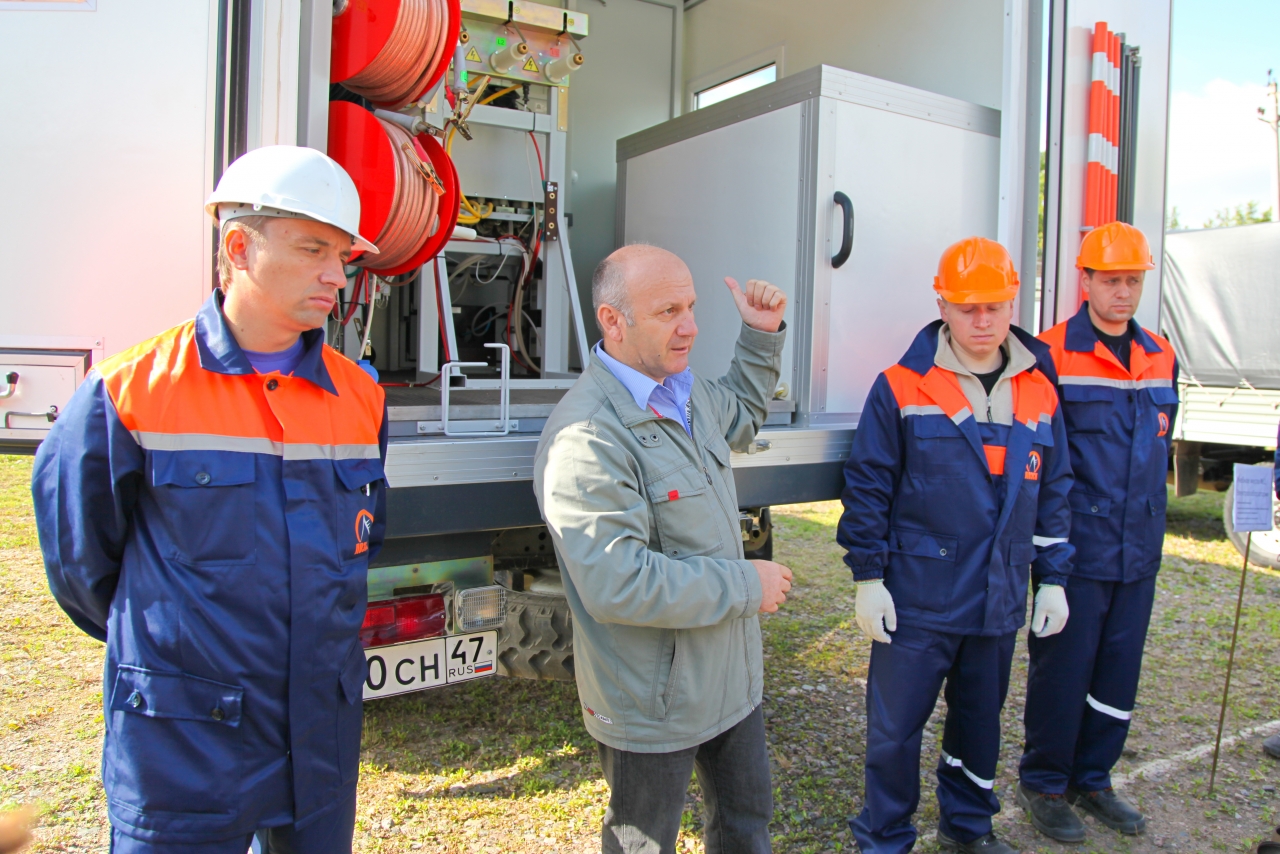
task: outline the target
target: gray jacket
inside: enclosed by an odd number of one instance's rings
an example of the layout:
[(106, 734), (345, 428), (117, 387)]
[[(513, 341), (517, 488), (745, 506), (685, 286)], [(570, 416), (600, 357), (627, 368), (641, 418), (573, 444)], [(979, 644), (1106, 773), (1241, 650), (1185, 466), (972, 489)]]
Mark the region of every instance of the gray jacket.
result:
[(535, 463), (533, 487), (552, 536), (574, 622), (575, 671), (586, 727), (594, 738), (612, 747), (633, 752), (670, 752), (701, 744), (742, 720), (761, 703), (763, 671), (758, 611), (763, 598), (758, 573), (743, 557), (736, 491), (730, 464), (730, 448), (745, 450), (763, 422), (779, 373), (785, 331), (766, 334), (743, 325), (728, 374), (715, 382), (695, 376), (692, 392), (692, 440), (680, 424), (640, 408), (621, 382), (594, 355), (587, 370), (557, 406), (543, 432)]

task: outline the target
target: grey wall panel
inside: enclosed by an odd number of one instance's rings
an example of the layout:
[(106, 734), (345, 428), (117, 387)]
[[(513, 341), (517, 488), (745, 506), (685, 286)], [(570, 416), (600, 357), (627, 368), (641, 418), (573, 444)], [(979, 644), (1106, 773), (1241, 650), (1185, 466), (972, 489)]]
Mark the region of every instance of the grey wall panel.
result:
[(832, 65), (999, 109), (1001, 104), (1004, 0), (912, 0), (908, 3), (874, 0), (707, 0), (686, 12), (684, 66), (686, 81), (714, 79), (719, 68), (732, 77), (739, 59), (782, 47), (782, 73), (789, 75), (820, 64)]
[[(727, 370), (742, 322), (723, 278), (730, 275), (744, 285), (749, 278), (767, 279), (789, 293), (787, 319), (794, 328), (796, 254), (798, 242), (801, 121), (804, 105), (798, 103), (643, 154), (627, 162), (626, 241), (650, 242), (679, 254), (691, 268), (698, 294), (696, 317), (700, 332), (690, 362), (703, 376), (720, 376)], [(794, 387), (793, 334), (783, 358), (782, 381)]]
[[(669, 119), (673, 12), (668, 8), (637, 0), (609, 0), (607, 6), (592, 0), (578, 0), (577, 7), (590, 14), (591, 36), (582, 42), (587, 64), (572, 77), (569, 100), (569, 154), (570, 181), (565, 210), (573, 215), (573, 226), (568, 233), (573, 251), (575, 274), (586, 315), (590, 314), (590, 280), (595, 267), (615, 246), (615, 146), (617, 139)], [(598, 337), (594, 322), (589, 316), (585, 321), (592, 341)]]

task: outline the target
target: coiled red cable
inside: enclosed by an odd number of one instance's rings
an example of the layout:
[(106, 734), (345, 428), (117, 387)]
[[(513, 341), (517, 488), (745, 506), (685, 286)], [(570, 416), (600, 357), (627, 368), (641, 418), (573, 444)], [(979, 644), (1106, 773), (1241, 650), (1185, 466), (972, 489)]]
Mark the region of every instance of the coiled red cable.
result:
[(356, 75), (341, 82), (345, 88), (382, 106), (396, 110), (408, 104), (421, 94), (427, 83), (443, 63), (451, 60), (453, 45), (449, 33), (449, 12), (447, 0), (401, 0), (397, 19), (386, 43), (371, 63)]
[(422, 171), (421, 160), (413, 143), (413, 139), (405, 129), (392, 122), (377, 119), (386, 133), (395, 155), (395, 190), (390, 212), (382, 230), (374, 242), (380, 250), (378, 255), (362, 257), (361, 262), (379, 269), (392, 269), (409, 260), (423, 245), (425, 237), (435, 232), (438, 218), (438, 197)]

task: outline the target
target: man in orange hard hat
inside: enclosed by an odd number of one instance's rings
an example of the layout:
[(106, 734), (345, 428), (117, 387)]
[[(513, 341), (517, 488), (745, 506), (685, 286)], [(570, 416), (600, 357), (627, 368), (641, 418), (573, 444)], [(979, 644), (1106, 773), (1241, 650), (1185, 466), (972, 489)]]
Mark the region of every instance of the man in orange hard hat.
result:
[(1036, 367), (1048, 347), (1011, 323), (1018, 279), (1005, 248), (986, 238), (967, 238), (944, 251), (935, 283), (941, 320), (924, 327), (901, 360), (878, 376), (864, 407), (845, 469), (844, 509), (837, 535), (857, 584), (856, 613), (859, 626), (873, 641), (868, 677), (865, 805), (850, 825), (863, 853), (911, 851), (917, 835), (910, 819), (918, 804), (921, 737), (945, 679), (947, 714), (938, 769), (939, 841), (946, 851), (1012, 854), (1013, 849), (993, 836), (991, 818), (1000, 808), (993, 787), (1000, 742), (1000, 712), (1006, 695), (1017, 630), (1025, 623), (1028, 576), (1037, 585), (1031, 630), (1041, 637), (1059, 632), (1069, 617), (1063, 587), (1071, 570), (1069, 491), (1072, 483), (1062, 419), (1052, 382)]
[(1086, 300), (1076, 315), (1039, 336), (1050, 348), (1039, 367), (1055, 381), (1063, 407), (1075, 484), (1069, 498), (1073, 513), (1070, 540), (1075, 548), (1075, 569), (1066, 589), (1072, 619), (1066, 630), (1053, 638), (1029, 638), (1030, 662), (1025, 720), (1026, 737), (1017, 798), (1039, 831), (1059, 841), (1082, 841), (1086, 828), (1069, 806), (1076, 805), (1109, 827), (1127, 834), (1141, 833), (1146, 823), (1140, 811), (1111, 788), (1110, 770), (1121, 755), (1134, 705), (1165, 530), (1166, 483), (1172, 426), (1177, 406), (1177, 363), (1170, 343), (1134, 322), (1146, 272), (1154, 267), (1146, 236), (1129, 224), (1113, 222), (1092, 231), (1084, 238), (1077, 263)]

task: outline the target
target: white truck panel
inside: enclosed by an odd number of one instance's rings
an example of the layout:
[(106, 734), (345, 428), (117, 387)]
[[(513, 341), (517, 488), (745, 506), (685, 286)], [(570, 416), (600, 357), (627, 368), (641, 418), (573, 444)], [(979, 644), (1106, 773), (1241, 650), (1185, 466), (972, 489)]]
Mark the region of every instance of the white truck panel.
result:
[(1180, 389), (1180, 406), (1173, 432), (1174, 440), (1270, 448), (1276, 447), (1277, 429), (1280, 424), (1280, 391), (1240, 387), (1234, 388), (1200, 386), (1183, 383)]
[(111, 355), (192, 316), (211, 286), (211, 225), (201, 206), (212, 184), (211, 132), (216, 40), (216, 3), (131, 0), (99, 3), (95, 10), (79, 13), (0, 10), (0, 78), (11, 83), (0, 88), (0, 200), (0, 230), (13, 248), (0, 273), (5, 309), (0, 315), (0, 348), (34, 336), (78, 336), (102, 341), (103, 355)]

